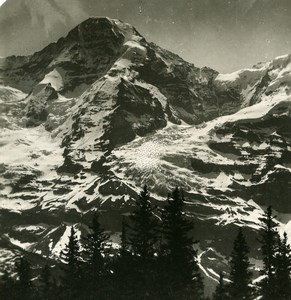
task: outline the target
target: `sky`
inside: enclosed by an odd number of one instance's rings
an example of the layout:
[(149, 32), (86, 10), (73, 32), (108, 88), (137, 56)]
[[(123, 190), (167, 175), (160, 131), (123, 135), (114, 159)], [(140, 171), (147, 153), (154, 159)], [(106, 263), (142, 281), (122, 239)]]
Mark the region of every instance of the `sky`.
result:
[(7, 1), (5, 0), (0, 0), (0, 6), (5, 2)]
[(67, 33), (70, 29), (91, 15), (117, 18), (134, 25), (137, 29), (148, 41), (152, 41), (200, 67), (207, 66), (225, 74), (243, 68), (247, 68), (259, 62), (270, 60), (277, 56), (291, 53), (291, 0), (109, 0), (8, 0), (0, 9), (0, 56), (5, 56), (13, 54), (28, 54), (38, 50)]

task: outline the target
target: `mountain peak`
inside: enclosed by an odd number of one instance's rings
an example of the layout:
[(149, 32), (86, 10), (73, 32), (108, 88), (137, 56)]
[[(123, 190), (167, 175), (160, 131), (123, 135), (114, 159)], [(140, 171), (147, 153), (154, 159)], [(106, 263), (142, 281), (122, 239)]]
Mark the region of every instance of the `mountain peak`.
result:
[(88, 39), (107, 38), (114, 39), (118, 39), (123, 36), (126, 41), (134, 36), (135, 36), (139, 39), (143, 38), (132, 25), (121, 21), (117, 19), (113, 19), (106, 17), (90, 17), (81, 23), (68, 33), (68, 38), (81, 39), (81, 40)]
[[(136, 30), (133, 26), (116, 19), (112, 19), (105, 17), (90, 17), (71, 30), (66, 37), (62, 38), (29, 57), (18, 59), (10, 57), (0, 60), (1, 69), (14, 69), (21, 68), (26, 75), (20, 74), (21, 78), (25, 77), (30, 79), (25, 81), (12, 78), (16, 76), (11, 76), (7, 73), (1, 71), (0, 78), (0, 83), (14, 87), (29, 93), (33, 86), (41, 81), (52, 72), (57, 73), (62, 77), (63, 86), (63, 92), (71, 92), (75, 96), (74, 90), (81, 85), (83, 86), (76, 95), (79, 95), (91, 84), (96, 80), (106, 74), (115, 62), (123, 53), (128, 47), (124, 45), (129, 41), (137, 43), (142, 43), (146, 41)], [(26, 63), (26, 68), (22, 68)], [(75, 75), (76, 71), (79, 75)]]

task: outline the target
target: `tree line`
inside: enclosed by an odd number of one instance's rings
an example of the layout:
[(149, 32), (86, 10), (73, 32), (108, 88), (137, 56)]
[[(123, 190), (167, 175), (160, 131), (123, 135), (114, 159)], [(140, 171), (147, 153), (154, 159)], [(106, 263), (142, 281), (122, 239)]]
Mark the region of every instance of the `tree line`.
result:
[(213, 296), (213, 300), (251, 300), (255, 299), (266, 300), (273, 300), (277, 299), (284, 300), (291, 300), (291, 280), (290, 276), (291, 268), (291, 250), (286, 232), (281, 237), (277, 230), (278, 225), (274, 220), (273, 212), (271, 206), (269, 206), (261, 219), (261, 229), (259, 235), (258, 241), (260, 245), (263, 267), (260, 271), (261, 275), (259, 279), (255, 282), (252, 281), (252, 274), (250, 271), (250, 261), (248, 257), (250, 250), (245, 237), (241, 228), (239, 228), (237, 236), (234, 241), (233, 248), (230, 259), (230, 266), (229, 283), (225, 284), (224, 275), (221, 271), (220, 276), (219, 283)]
[[(88, 233), (80, 242), (72, 225), (68, 243), (61, 253), (61, 262), (56, 273), (49, 264), (45, 265), (38, 276), (33, 276), (33, 268), (25, 256), (19, 258), (15, 265), (15, 276), (9, 275), (7, 271), (2, 277), (0, 288), (0, 299), (11, 300), (72, 300), (88, 300), (92, 299), (111, 300), (205, 300), (203, 278), (199, 266), (197, 251), (194, 246), (193, 233), (193, 224), (184, 212), (184, 198), (183, 191), (177, 188), (169, 194), (166, 205), (161, 209), (152, 205), (146, 185), (135, 203), (135, 208), (128, 218), (122, 222), (120, 248), (114, 249), (106, 232), (100, 224), (98, 214), (94, 213)], [(291, 268), (290, 249), (285, 232), (282, 238), (278, 233), (274, 219), (272, 208), (268, 207), (261, 221), (261, 231), (258, 239), (261, 245), (261, 250), (263, 261), (260, 280), (253, 282), (250, 270), (249, 247), (242, 228), (239, 228), (230, 257), (230, 270), (229, 274), (220, 273), (218, 284), (212, 298), (214, 300), (250, 300), (255, 299), (270, 300), (277, 299), (284, 300), (291, 299), (291, 287), (290, 272)]]

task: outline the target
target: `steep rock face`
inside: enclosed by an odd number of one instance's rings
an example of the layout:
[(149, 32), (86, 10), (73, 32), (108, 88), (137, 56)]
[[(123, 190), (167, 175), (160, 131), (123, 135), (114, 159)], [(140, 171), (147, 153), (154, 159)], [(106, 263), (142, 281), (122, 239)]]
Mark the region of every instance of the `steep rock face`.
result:
[(49, 101), (57, 100), (58, 96), (55, 90), (50, 85), (40, 85), (34, 88), (27, 98), (27, 109), (26, 107), (27, 112), (27, 116), (28, 120), (26, 125), (29, 127), (30, 126), (36, 126), (41, 124), (47, 120), (48, 113), (46, 109), (47, 106)]
[(117, 22), (113, 22), (106, 18), (92, 18), (82, 23), (70, 32), (66, 38), (61, 39), (29, 57), (10, 57), (1, 61), (1, 80), (4, 85), (8, 85), (24, 91), (29, 92), (32, 87), (44, 79), (49, 73), (53, 71), (58, 73), (63, 82), (63, 86), (61, 90), (64, 93), (70, 93), (78, 95), (87, 87), (107, 72), (115, 60), (120, 56), (126, 37), (122, 32), (133, 35), (135, 30), (128, 24)]
[(204, 68), (200, 69), (193, 66), (192, 64), (186, 63), (178, 56), (168, 51), (163, 50), (151, 43), (148, 49), (148, 60), (139, 70), (141, 79), (142, 79), (158, 87), (168, 100), (168, 103), (176, 116), (180, 119), (191, 124), (197, 124), (215, 117), (219, 115), (219, 108), (217, 105), (217, 98), (213, 86), (213, 79), (217, 76), (217, 72), (209, 68)]

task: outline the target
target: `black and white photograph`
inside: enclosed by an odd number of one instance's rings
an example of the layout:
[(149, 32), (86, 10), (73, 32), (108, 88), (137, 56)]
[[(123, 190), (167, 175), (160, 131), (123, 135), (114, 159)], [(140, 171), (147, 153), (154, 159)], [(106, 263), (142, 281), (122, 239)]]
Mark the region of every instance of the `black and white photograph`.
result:
[(0, 0), (0, 300), (291, 300), (291, 0)]

